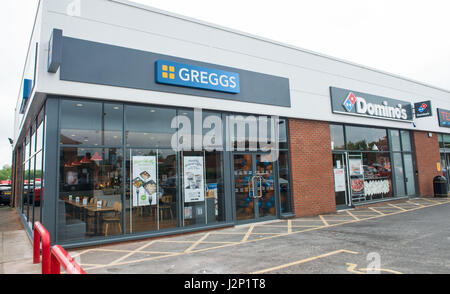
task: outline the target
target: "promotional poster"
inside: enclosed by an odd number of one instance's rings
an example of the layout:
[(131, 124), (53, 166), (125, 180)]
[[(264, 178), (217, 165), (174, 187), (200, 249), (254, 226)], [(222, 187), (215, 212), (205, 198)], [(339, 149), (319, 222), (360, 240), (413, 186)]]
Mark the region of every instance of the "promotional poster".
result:
[(156, 156), (133, 156), (132, 161), (132, 172), (133, 202), (133, 207), (153, 205), (157, 205), (157, 185), (156, 162)]
[(202, 156), (184, 156), (184, 187), (185, 203), (194, 202), (204, 201), (205, 194), (204, 187), (204, 164)]

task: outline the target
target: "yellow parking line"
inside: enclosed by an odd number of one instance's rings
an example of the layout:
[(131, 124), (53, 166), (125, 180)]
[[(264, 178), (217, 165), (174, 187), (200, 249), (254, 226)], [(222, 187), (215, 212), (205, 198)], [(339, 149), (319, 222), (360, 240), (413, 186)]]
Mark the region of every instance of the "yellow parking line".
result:
[(438, 202), (439, 204), (439, 201), (426, 199), (427, 198), (421, 198), (421, 200), (431, 203), (435, 204), (436, 203)]
[(417, 206), (422, 207), (426, 207), (421, 204), (411, 201), (407, 200), (409, 201), (405, 201), (408, 203), (412, 205), (415, 205), (417, 208)]
[(188, 248), (184, 251), (184, 253), (188, 253), (190, 252), (196, 247), (210, 235), (210, 233), (206, 233), (203, 237), (198, 240)]
[(329, 224), (328, 223), (322, 215), (319, 215), (319, 216), (324, 224), (325, 226), (329, 226)]
[(245, 242), (247, 241), (255, 226), (255, 224), (254, 224), (252, 225), (251, 225), (249, 229), (241, 241), (241, 242)]
[(250, 273), (251, 274), (261, 274), (281, 269), (285, 268), (304, 263), (316, 260), (322, 258), (342, 253), (357, 254), (358, 254), (358, 252), (341, 249), (324, 254), (304, 259), (289, 263), (274, 267), (269, 268), (254, 272)]
[(386, 215), (386, 214), (375, 209), (371, 207), (369, 207), (369, 209), (379, 214), (380, 215)]
[(408, 210), (401, 207), (397, 206), (393, 204), (388, 203), (388, 205), (394, 208), (399, 209), (403, 211), (407, 211)]
[(115, 260), (108, 264), (110, 265), (114, 265), (123, 260), (131, 256), (137, 252), (155, 243), (155, 241), (152, 241), (140, 247), (135, 250), (134, 250), (127, 254)]
[(360, 219), (348, 210), (346, 210), (347, 215), (348, 214), (356, 220), (360, 220)]

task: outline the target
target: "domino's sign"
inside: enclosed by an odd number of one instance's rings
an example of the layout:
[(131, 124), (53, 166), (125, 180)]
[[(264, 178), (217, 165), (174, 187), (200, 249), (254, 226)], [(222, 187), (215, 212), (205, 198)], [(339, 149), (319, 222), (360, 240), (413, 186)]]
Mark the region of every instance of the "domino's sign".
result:
[(238, 73), (229, 72), (221, 70), (185, 64), (164, 60), (156, 60), (156, 82), (162, 84), (209, 90), (231, 93), (240, 93), (240, 82)]
[(395, 120), (409, 122), (413, 120), (412, 106), (410, 102), (403, 101), (354, 91), (340, 88), (330, 87), (332, 107), (333, 113), (336, 113), (349, 115), (371, 117), (381, 119)]
[(431, 101), (426, 101), (422, 102), (419, 102), (414, 104), (415, 114), (416, 118), (428, 117), (433, 115), (432, 112), (432, 110)]

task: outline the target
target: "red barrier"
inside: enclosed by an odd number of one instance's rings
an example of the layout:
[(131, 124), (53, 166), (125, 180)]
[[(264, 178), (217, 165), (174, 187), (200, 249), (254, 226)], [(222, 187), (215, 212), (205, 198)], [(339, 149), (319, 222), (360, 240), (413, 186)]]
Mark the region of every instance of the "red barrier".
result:
[(68, 274), (86, 274), (85, 272), (72, 258), (60, 245), (56, 245), (52, 247), (51, 254), (51, 274), (60, 274), (60, 269), (62, 265)]
[(40, 262), (40, 244), (42, 238), (42, 274), (50, 274), (51, 257), (50, 254), (50, 236), (48, 232), (40, 222), (35, 222), (34, 226), (33, 237), (33, 263), (36, 264)]

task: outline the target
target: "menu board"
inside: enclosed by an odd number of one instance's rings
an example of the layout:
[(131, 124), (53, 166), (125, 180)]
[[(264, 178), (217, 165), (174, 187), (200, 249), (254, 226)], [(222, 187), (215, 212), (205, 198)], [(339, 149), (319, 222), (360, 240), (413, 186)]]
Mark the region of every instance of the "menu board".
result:
[(204, 181), (204, 161), (202, 156), (185, 156), (183, 162), (184, 160), (184, 189), (185, 203), (194, 202), (204, 201), (205, 196)]
[(133, 199), (132, 203), (133, 207), (153, 205), (157, 205), (157, 185), (156, 162), (156, 156), (133, 156), (132, 161), (132, 177)]

